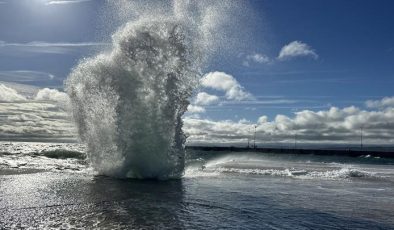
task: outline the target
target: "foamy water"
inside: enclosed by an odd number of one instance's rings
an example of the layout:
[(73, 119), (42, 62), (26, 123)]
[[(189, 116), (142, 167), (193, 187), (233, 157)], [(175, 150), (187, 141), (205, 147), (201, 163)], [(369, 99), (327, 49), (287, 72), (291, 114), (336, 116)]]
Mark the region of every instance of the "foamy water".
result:
[[(330, 160), (330, 157), (326, 158), (318, 156), (310, 156), (306, 158), (303, 156), (298, 156), (290, 154), (267, 154), (245, 153), (239, 154), (231, 153), (225, 154), (216, 152), (210, 156), (205, 155), (206, 159), (202, 158), (192, 159), (186, 169), (184, 177), (190, 177), (219, 176), (225, 174), (239, 174), (252, 175), (289, 177), (299, 179), (340, 180), (356, 178), (373, 179), (377, 180), (381, 179), (394, 180), (394, 169), (393, 167), (394, 161), (378, 158), (370, 160), (353, 158), (353, 163), (350, 158), (345, 157), (341, 158), (331, 157), (331, 159), (338, 162), (325, 162), (325, 160)], [(378, 164), (379, 160), (384, 164)], [(314, 161), (309, 160), (314, 158)]]
[[(335, 180), (365, 179), (372, 180), (385, 180), (394, 181), (394, 161), (390, 159), (378, 158), (366, 158), (309, 156), (286, 154), (241, 153), (204, 152), (189, 151), (185, 165), (185, 170), (181, 177), (185, 178), (206, 177), (221, 177), (231, 175), (259, 176), (288, 177), (298, 179)], [(12, 142), (1, 142), (0, 147), (0, 169), (36, 169), (54, 171), (64, 171), (82, 173), (88, 174), (93, 176), (102, 174), (96, 168), (89, 164), (88, 154), (88, 150), (86, 146), (81, 144)]]
[[(71, 99), (74, 120), (77, 124), (81, 140), (86, 143), (89, 163), (101, 174), (117, 177), (142, 178), (178, 178), (182, 175), (184, 167), (184, 144), (186, 139), (182, 129), (183, 124), (182, 117), (186, 110), (191, 96), (198, 85), (198, 81), (202, 74), (202, 69), (221, 40), (220, 31), (221, 23), (231, 9), (228, 4), (236, 8), (237, 4), (233, 1), (223, 4), (204, 1), (173, 1), (164, 6), (168, 9), (163, 13), (158, 5), (141, 2), (131, 2), (123, 1), (114, 3), (117, 14), (130, 14), (134, 17), (124, 17), (125, 22), (112, 36), (112, 48), (93, 57), (82, 60), (73, 70), (66, 82), (66, 90)], [(126, 7), (131, 12), (124, 12)]]

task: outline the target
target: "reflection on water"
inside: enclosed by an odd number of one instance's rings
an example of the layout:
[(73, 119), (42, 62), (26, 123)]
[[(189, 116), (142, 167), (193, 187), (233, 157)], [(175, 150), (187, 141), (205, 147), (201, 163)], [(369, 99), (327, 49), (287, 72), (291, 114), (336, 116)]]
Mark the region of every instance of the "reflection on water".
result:
[(116, 180), (106, 177), (96, 177), (93, 182), (89, 186), (89, 193), (86, 198), (88, 202), (95, 202), (96, 206), (93, 211), (101, 213), (102, 221), (100, 226), (111, 226), (114, 222), (121, 226), (132, 226), (136, 228), (141, 228), (149, 226), (163, 227), (182, 228), (184, 227), (179, 219), (179, 214), (183, 207), (183, 195), (184, 189), (181, 180), (158, 181), (156, 180)]
[(325, 180), (297, 180), (287, 177), (272, 177), (240, 174), (209, 177), (197, 177), (166, 181), (148, 180), (120, 180), (107, 177), (92, 177), (91, 175), (66, 173), (40, 172), (27, 174), (0, 175), (0, 229), (25, 228), (41, 229), (46, 228), (57, 228), (144, 229), (197, 229), (218, 228), (237, 229), (241, 228), (252, 229), (394, 229), (392, 208), (394, 204), (391, 181), (379, 181), (356, 178), (351, 181)]
[(105, 228), (145, 228), (151, 226), (167, 228), (184, 228), (179, 218), (179, 214), (183, 207), (183, 195), (184, 189), (181, 180), (158, 181), (154, 180), (119, 180), (107, 177), (96, 177), (68, 174), (43, 173), (37, 174), (27, 174), (0, 176), (0, 228), (21, 228), (25, 227), (42, 228), (82, 228), (87, 226)]

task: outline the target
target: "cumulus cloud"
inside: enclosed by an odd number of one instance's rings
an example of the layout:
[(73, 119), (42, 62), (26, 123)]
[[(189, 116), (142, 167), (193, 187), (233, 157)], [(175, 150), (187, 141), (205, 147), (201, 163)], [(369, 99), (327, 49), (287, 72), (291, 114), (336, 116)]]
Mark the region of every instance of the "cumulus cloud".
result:
[(187, 108), (187, 112), (192, 113), (204, 113), (205, 111), (205, 109), (203, 107), (194, 105), (189, 105)]
[(207, 88), (211, 88), (217, 90), (224, 91), (226, 99), (231, 100), (239, 100), (237, 101), (251, 99), (254, 97), (244, 89), (233, 76), (230, 75), (223, 72), (210, 72), (203, 77), (201, 81), (202, 86)]
[(217, 103), (219, 101), (219, 97), (218, 96), (209, 94), (205, 92), (202, 92), (198, 93), (195, 100), (195, 104), (200, 105), (209, 105)]
[(310, 57), (314, 59), (318, 59), (318, 54), (307, 44), (300, 41), (294, 41), (282, 47), (278, 56), (279, 61), (280, 60), (285, 60), (297, 57)]
[(258, 124), (261, 124), (269, 122), (268, 121), (268, 117), (264, 115), (264, 116), (259, 117), (257, 121)]
[(15, 89), (11, 88), (8, 87), (3, 84), (0, 84), (0, 101), (5, 102), (13, 102), (22, 101), (26, 101), (26, 98), (22, 95), (18, 93)]
[(260, 144), (279, 144), (292, 145), (296, 136), (298, 142), (320, 144), (328, 143), (339, 144), (360, 144), (360, 131), (363, 128), (364, 144), (394, 144), (394, 108), (387, 108), (383, 110), (372, 111), (368, 111), (353, 106), (344, 108), (331, 107), (327, 110), (316, 111), (306, 110), (298, 112), (291, 117), (279, 114), (273, 120), (269, 121), (267, 116), (261, 116), (255, 124), (238, 121), (215, 121), (207, 119), (189, 118), (185, 118), (185, 132), (190, 136), (188, 140), (190, 144), (212, 144), (221, 143), (245, 145), (253, 136), (254, 126), (256, 126), (256, 141)]
[(64, 103), (68, 103), (70, 99), (69, 100), (69, 96), (66, 93), (58, 91), (57, 89), (53, 89), (45, 88), (40, 90), (39, 90), (35, 98), (35, 100), (51, 101), (55, 102)]
[(394, 107), (394, 97), (386, 97), (380, 100), (370, 100), (366, 101), (366, 106), (370, 108), (377, 108)]

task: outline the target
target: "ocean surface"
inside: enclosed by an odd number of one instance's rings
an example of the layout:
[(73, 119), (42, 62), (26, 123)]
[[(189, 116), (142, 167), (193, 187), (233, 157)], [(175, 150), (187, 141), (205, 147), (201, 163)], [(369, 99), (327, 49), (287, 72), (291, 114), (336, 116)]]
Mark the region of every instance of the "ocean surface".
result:
[(290, 229), (394, 229), (394, 160), (365, 156), (357, 158), (347, 157), (279, 154), (187, 151), (186, 168), (182, 179), (165, 181), (118, 179), (98, 175), (87, 163), (84, 152), (86, 147), (76, 144), (30, 143), (18, 143), (0, 142), (0, 229), (40, 229), (44, 228), (69, 229), (87, 228), (114, 229)]

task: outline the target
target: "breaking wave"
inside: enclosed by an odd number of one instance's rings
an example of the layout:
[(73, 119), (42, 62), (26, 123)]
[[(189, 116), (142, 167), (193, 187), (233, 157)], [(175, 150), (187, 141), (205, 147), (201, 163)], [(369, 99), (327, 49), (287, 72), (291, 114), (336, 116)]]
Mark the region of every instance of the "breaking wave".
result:
[(375, 179), (384, 177), (368, 170), (337, 163), (320, 163), (316, 162), (312, 164), (309, 162), (289, 162), (277, 160), (267, 159), (263, 157), (253, 156), (244, 156), (229, 155), (205, 161), (190, 161), (190, 162), (186, 170), (185, 177), (215, 177), (224, 174), (236, 174), (267, 176), (273, 176), (288, 177), (302, 179), (340, 179), (363, 178), (368, 178)]
[(82, 141), (87, 144), (87, 153), (89, 161), (98, 173), (116, 177), (147, 178), (179, 178), (183, 172), (185, 161), (184, 145), (186, 137), (182, 131), (182, 117), (188, 106), (190, 97), (198, 84), (202, 67), (218, 42), (219, 23), (225, 16), (230, 2), (223, 4), (205, 1), (172, 1), (167, 12), (160, 11), (145, 3), (139, 2), (117, 1), (116, 6), (124, 12), (124, 7), (137, 11), (141, 9), (138, 15), (134, 15), (133, 19), (119, 28), (112, 37), (112, 49), (108, 52), (104, 52), (94, 57), (83, 60), (73, 70), (66, 82), (66, 90), (71, 99), (73, 113)]
[(311, 171), (301, 170), (285, 169), (281, 170), (277, 169), (248, 169), (226, 168), (218, 168), (213, 171), (224, 173), (230, 173), (253, 174), (260, 175), (277, 176), (281, 176), (296, 177), (302, 179), (314, 178), (329, 179), (337, 179), (360, 178), (373, 178), (374, 176), (373, 174), (368, 172), (356, 169), (350, 168), (343, 168), (338, 170), (324, 171)]
[(303, 179), (339, 179), (362, 178), (380, 178), (373, 173), (357, 169), (351, 168), (343, 168), (334, 170), (322, 171), (309, 171), (301, 169), (280, 169), (274, 168), (270, 169), (268, 168), (264, 169), (252, 168), (248, 169), (244, 168), (231, 168), (227, 167), (211, 168), (204, 168), (188, 167), (186, 171), (185, 177), (207, 177), (218, 176), (222, 174), (242, 174), (251, 175), (270, 176), (274, 176), (289, 177)]

